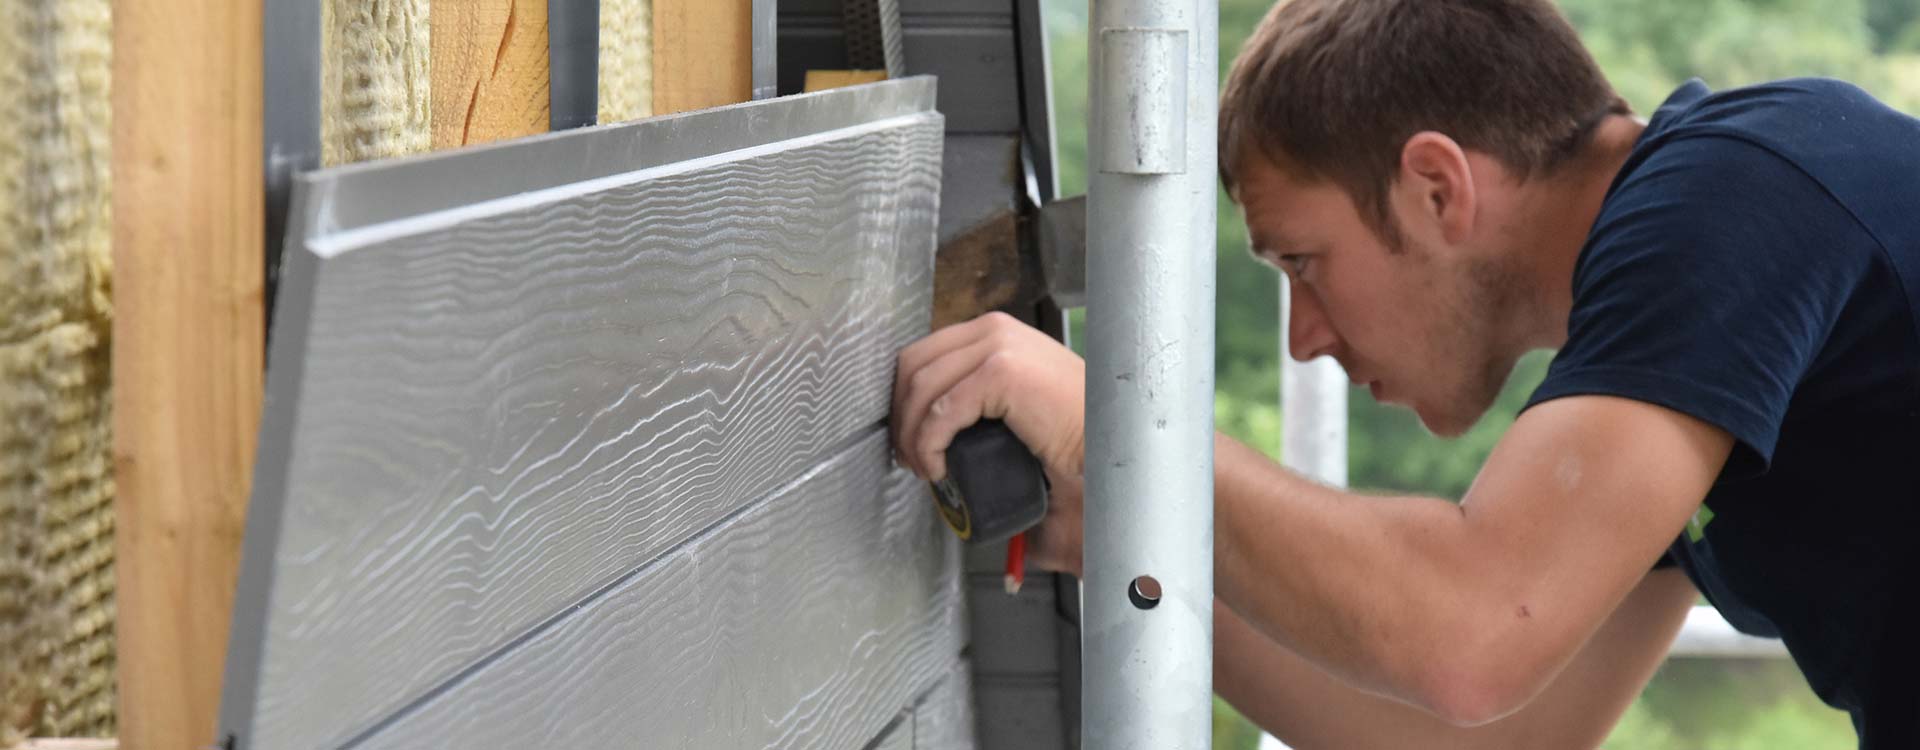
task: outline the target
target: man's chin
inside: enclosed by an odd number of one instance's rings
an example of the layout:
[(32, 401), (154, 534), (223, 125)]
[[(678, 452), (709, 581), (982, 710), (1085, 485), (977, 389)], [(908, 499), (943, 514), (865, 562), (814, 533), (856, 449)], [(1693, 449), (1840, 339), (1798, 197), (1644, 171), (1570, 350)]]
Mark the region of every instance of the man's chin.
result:
[(1414, 411), (1424, 428), (1437, 437), (1448, 439), (1458, 438), (1466, 433), (1478, 421), (1477, 417), (1462, 417), (1461, 415), (1435, 412), (1415, 404), (1405, 407)]

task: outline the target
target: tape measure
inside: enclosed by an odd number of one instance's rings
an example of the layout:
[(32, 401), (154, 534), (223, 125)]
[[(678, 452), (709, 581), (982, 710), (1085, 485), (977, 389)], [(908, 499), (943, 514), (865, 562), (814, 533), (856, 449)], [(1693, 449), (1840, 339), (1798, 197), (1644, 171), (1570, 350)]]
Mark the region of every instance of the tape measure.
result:
[(1048, 502), (1046, 478), (1040, 462), (1002, 420), (987, 418), (958, 432), (946, 452), (947, 476), (932, 486), (940, 516), (961, 539), (971, 544), (988, 544), (1004, 541), (1038, 524), (1046, 514)]

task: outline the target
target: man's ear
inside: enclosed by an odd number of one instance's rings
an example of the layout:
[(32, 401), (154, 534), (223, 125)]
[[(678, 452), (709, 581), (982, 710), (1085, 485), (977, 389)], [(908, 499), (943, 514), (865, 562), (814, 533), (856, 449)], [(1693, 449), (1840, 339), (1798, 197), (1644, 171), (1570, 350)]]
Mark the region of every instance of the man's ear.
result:
[(1476, 196), (1472, 170), (1464, 150), (1450, 137), (1434, 131), (1422, 131), (1409, 138), (1403, 147), (1397, 183), (1409, 207), (1416, 212), (1412, 218), (1432, 224), (1449, 244), (1462, 243), (1472, 232), (1476, 206)]

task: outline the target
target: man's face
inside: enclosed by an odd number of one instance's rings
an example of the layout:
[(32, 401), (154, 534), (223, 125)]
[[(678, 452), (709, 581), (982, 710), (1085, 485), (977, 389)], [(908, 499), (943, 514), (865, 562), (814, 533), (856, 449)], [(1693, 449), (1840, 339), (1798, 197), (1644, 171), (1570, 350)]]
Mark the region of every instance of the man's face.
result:
[(1237, 190), (1256, 256), (1283, 270), (1290, 295), (1288, 338), (1291, 357), (1304, 362), (1320, 356), (1333, 356), (1356, 384), (1369, 386), (1376, 400), (1408, 406), (1434, 434), (1453, 437), (1469, 429), (1491, 405), (1520, 352), (1500, 340), (1501, 319), (1514, 313), (1518, 282), (1497, 260), (1501, 256), (1448, 245), (1423, 217), (1418, 196), (1396, 194), (1391, 202), (1404, 241), (1395, 251), (1365, 224), (1348, 193), (1333, 184), (1296, 181), (1265, 159), (1252, 158), (1241, 170)]

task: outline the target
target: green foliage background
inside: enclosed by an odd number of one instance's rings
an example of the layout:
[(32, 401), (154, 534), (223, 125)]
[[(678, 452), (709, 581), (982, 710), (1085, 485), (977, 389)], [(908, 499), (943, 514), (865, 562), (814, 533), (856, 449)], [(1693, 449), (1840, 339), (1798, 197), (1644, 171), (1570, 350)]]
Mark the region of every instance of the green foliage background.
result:
[[(1698, 76), (1717, 89), (1790, 76), (1820, 75), (1849, 79), (1906, 112), (1920, 112), (1920, 0), (1557, 0), (1616, 87), (1641, 114), (1650, 113), (1681, 81)], [(1638, 750), (1850, 749), (1856, 742), (1845, 715), (1819, 704), (1789, 661), (1672, 659), (1618, 725), (1605, 747)], [(1218, 304), (1216, 421), (1221, 430), (1277, 457), (1279, 448), (1277, 275), (1251, 259), (1237, 210), (1222, 197), (1218, 205)], [(1350, 394), (1350, 476), (1353, 486), (1459, 497), (1526, 397), (1543, 376), (1551, 353), (1540, 352), (1523, 359), (1492, 413), (1465, 436), (1448, 442), (1427, 434), (1408, 411), (1378, 406), (1363, 389)], [(1061, 194), (1075, 195), (1085, 190), (1086, 0), (1043, 0), (1051, 44)], [(1271, 4), (1272, 0), (1220, 0), (1221, 73)], [(1215, 747), (1252, 750), (1260, 734), (1229, 707), (1216, 702)]]

